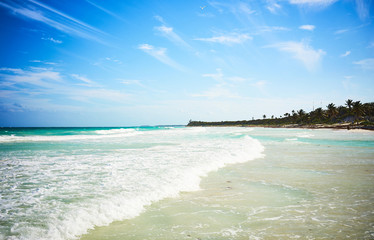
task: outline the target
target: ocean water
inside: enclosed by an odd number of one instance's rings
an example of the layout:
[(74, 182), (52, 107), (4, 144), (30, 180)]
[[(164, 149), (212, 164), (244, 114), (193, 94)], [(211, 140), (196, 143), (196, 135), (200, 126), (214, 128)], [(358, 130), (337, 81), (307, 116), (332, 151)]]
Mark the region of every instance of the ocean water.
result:
[(208, 239), (374, 239), (374, 132), (292, 129), (237, 128), (139, 127), (135, 128), (46, 128), (0, 129), (0, 239)]

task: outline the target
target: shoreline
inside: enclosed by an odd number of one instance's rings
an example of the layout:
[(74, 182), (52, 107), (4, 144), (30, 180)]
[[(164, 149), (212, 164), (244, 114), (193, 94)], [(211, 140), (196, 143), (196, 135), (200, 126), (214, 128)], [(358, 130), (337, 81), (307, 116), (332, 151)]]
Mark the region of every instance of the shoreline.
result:
[[(260, 141), (265, 147), (264, 158), (226, 166), (210, 173), (201, 179), (199, 191), (181, 192), (177, 198), (167, 198), (149, 205), (143, 213), (132, 219), (116, 222), (104, 227), (96, 227), (78, 239), (83, 240), (109, 239), (113, 240), (138, 239), (170, 240), (175, 239), (269, 239), (275, 236), (282, 239), (301, 238), (320, 239), (343, 238), (347, 235), (360, 240), (370, 235), (365, 229), (370, 229), (370, 215), (365, 214), (372, 207), (372, 203), (366, 200), (372, 196), (372, 162), (359, 161), (355, 159), (368, 159), (373, 154), (371, 149), (360, 149), (349, 141), (361, 139), (357, 135), (347, 140), (345, 135), (341, 135), (337, 132), (316, 131), (314, 140), (307, 144), (298, 140), (290, 140), (301, 134), (305, 135), (303, 130), (291, 131), (281, 130), (284, 135), (277, 132), (273, 135), (258, 126), (251, 133), (265, 138)], [(208, 129), (208, 132), (230, 132), (237, 133), (238, 129), (227, 129)], [(272, 140), (273, 136), (281, 136), (279, 141)], [(366, 135), (365, 139), (372, 139), (372, 135)], [(340, 232), (342, 224), (346, 224), (344, 230)], [(243, 127), (242, 132), (248, 134)], [(333, 144), (337, 140), (340, 144)], [(336, 137), (330, 138), (331, 134)], [(327, 135), (329, 140), (325, 141)]]
[(325, 129), (346, 130), (350, 131), (354, 130), (373, 131), (374, 131), (374, 126), (357, 125), (349, 123), (327, 124), (314, 124), (310, 125), (296, 124), (275, 125), (257, 124), (222, 124), (218, 121), (215, 125), (214, 123), (191, 125), (186, 125), (186, 127), (254, 127), (275, 128), (286, 128), (307, 129)]

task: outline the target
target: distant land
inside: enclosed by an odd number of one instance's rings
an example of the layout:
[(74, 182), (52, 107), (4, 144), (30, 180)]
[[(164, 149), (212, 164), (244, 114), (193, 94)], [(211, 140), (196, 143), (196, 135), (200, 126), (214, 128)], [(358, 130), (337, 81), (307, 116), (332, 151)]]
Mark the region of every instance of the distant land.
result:
[(355, 101), (347, 99), (344, 106), (336, 106), (333, 102), (326, 106), (326, 109), (318, 108), (308, 113), (301, 109), (297, 111), (293, 110), (289, 113), (285, 113), (283, 116), (275, 117), (274, 115), (269, 117), (263, 114), (263, 119), (242, 120), (236, 121), (207, 122), (203, 121), (196, 121), (190, 120), (187, 126), (192, 127), (202, 126), (207, 127), (211, 126), (222, 127), (230, 127), (234, 126), (249, 127), (262, 127), (285, 128), (322, 128), (345, 129), (361, 129), (374, 130), (374, 102), (368, 103), (361, 103), (361, 101)]

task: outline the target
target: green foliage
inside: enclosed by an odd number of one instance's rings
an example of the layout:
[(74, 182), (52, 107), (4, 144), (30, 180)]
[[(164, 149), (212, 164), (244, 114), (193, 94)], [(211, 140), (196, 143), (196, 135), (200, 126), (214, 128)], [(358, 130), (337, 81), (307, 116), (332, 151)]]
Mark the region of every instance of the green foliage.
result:
[(331, 103), (327, 105), (327, 109), (318, 108), (308, 113), (301, 109), (297, 111), (293, 110), (289, 113), (285, 113), (283, 117), (276, 118), (272, 115), (271, 119), (267, 119), (265, 114), (262, 119), (258, 119), (235, 121), (207, 122), (190, 120), (187, 126), (247, 126), (251, 125), (256, 126), (276, 126), (295, 125), (302, 126), (306, 125), (325, 124), (350, 123), (355, 122), (365, 126), (374, 126), (374, 102), (362, 104), (360, 101), (354, 101), (349, 98), (346, 102), (345, 106), (340, 106), (336, 107), (335, 104)]

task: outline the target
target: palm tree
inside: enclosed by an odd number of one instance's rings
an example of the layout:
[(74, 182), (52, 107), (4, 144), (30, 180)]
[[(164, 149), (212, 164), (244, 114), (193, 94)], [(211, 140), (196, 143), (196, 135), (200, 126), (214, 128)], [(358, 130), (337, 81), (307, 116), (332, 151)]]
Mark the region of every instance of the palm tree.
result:
[(298, 116), (299, 120), (299, 121), (303, 122), (306, 112), (302, 109), (301, 109), (297, 111)]
[(359, 101), (357, 101), (353, 103), (352, 107), (352, 111), (355, 117), (355, 121), (357, 121), (361, 118), (364, 113), (364, 111), (362, 103)]
[(293, 111), (292, 109), (292, 121), (295, 122), (297, 118), (297, 114), (294, 109)]
[(315, 121), (316, 119), (319, 123), (320, 122), (324, 119), (324, 110), (323, 112), (322, 108), (318, 108), (314, 110), (311, 114), (313, 118), (314, 119), (311, 119)]
[(353, 100), (349, 99), (347, 100), (346, 101), (346, 105), (349, 109), (350, 112), (353, 104)]
[(264, 113), (263, 118), (264, 119), (266, 119), (266, 115)]
[(337, 114), (337, 110), (335, 106), (335, 104), (331, 103), (327, 106), (327, 111), (328, 115), (330, 118), (331, 119), (335, 118)]

